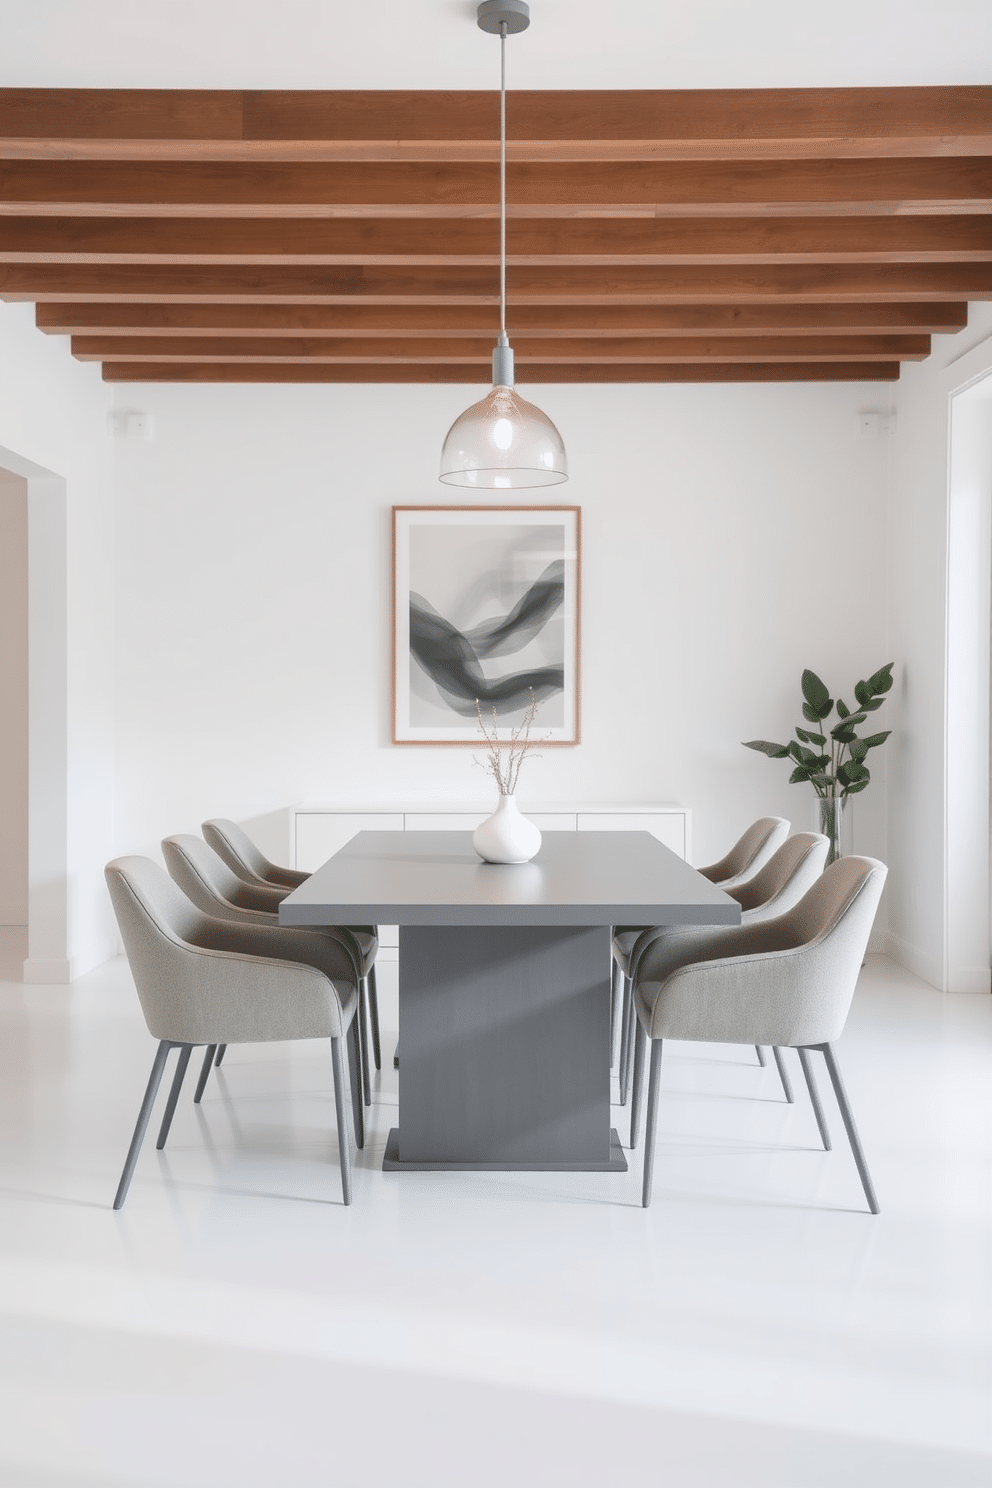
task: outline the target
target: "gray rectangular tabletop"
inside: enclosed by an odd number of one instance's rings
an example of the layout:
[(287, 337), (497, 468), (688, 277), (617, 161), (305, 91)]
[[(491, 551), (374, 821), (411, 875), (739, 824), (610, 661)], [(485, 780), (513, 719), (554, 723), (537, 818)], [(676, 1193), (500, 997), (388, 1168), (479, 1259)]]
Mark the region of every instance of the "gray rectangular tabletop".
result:
[(538, 855), (527, 865), (492, 865), (479, 860), (468, 832), (360, 832), (279, 906), (280, 923), (291, 925), (383, 923), (411, 926), (588, 926), (614, 924), (738, 924), (741, 907), (648, 832), (546, 832)]

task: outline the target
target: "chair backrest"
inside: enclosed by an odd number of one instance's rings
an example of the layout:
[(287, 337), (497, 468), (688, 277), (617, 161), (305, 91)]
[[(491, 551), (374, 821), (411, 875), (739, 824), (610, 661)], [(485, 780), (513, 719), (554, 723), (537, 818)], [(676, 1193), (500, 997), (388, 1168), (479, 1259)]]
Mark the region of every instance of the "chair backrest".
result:
[(157, 864), (141, 856), (126, 856), (106, 864), (105, 877), (141, 1006), (150, 1031), (158, 1038), (183, 1039), (183, 1010), (176, 1003), (177, 966), (202, 928), (204, 917)]
[(797, 833), (787, 839), (757, 873), (739, 885), (727, 887), (725, 891), (741, 905), (744, 923), (756, 923), (782, 914), (797, 904), (821, 874), (825, 866), (830, 844), (826, 836), (813, 833)]
[(355, 1003), (357, 975), (347, 950), (331, 937), (269, 925), (237, 924), (201, 913), (158, 865), (143, 857), (124, 857), (107, 864), (105, 875), (146, 1023), (154, 1037), (181, 1043), (251, 1042), (314, 1037), (337, 1037), (346, 1030), (350, 1014), (346, 1003)]
[(749, 878), (761, 868), (788, 836), (790, 824), (785, 818), (767, 817), (756, 821), (748, 828), (725, 856), (717, 862), (698, 869), (701, 874), (712, 882), (724, 886), (730, 882)]
[(252, 919), (258, 924), (274, 923), (279, 904), (289, 891), (246, 883), (220, 858), (206, 842), (192, 834), (178, 834), (162, 840), (162, 851), (169, 874), (191, 901), (205, 914), (240, 919)]
[(203, 838), (236, 875), (265, 882), (269, 871), (273, 866), (248, 835), (233, 821), (226, 819), (214, 819), (202, 823)]
[(208, 844), (239, 877), (248, 883), (279, 887), (288, 892), (305, 882), (310, 875), (303, 871), (279, 866), (267, 858), (247, 834), (235, 823), (227, 819), (213, 819), (203, 823), (201, 829)]
[(851, 856), (839, 858), (829, 866), (793, 909), (767, 925), (788, 925), (802, 942), (796, 956), (801, 968), (803, 1007), (796, 1009), (796, 1026), (790, 1043), (820, 1043), (835, 1040), (843, 1030), (868, 944), (887, 874), (887, 866), (872, 858)]

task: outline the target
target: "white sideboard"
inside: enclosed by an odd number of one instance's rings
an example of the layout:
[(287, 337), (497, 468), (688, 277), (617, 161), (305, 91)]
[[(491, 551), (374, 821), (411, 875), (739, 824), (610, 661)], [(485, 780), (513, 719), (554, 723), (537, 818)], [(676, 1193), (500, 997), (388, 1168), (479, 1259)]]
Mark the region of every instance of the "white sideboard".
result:
[[(489, 813), (476, 807), (452, 805), (437, 810), (421, 806), (357, 806), (305, 804), (291, 808), (291, 860), (296, 868), (311, 871), (320, 866), (362, 830), (473, 830)], [(524, 814), (543, 831), (646, 830), (687, 861), (691, 854), (691, 810), (679, 804), (664, 803), (641, 805), (523, 805)], [(397, 928), (380, 926), (380, 958), (396, 959)]]

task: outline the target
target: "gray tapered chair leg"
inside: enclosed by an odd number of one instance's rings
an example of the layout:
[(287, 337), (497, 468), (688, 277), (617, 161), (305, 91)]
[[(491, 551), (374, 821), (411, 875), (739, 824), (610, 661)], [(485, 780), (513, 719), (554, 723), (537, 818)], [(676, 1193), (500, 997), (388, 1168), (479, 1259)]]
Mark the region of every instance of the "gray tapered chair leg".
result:
[(663, 1047), (663, 1039), (652, 1040), (649, 1079), (644, 1156), (642, 1196), (642, 1207), (649, 1207), (651, 1198), (657, 1117), (657, 1110)]
[(794, 1096), (791, 1084), (782, 1053), (778, 1046), (773, 1046), (772, 1052), (779, 1074), (786, 1100), (790, 1104), (794, 1103)]
[(843, 1084), (838, 1064), (832, 1046), (828, 1043), (818, 1046), (822, 1050), (838, 1104), (867, 1201), (871, 1213), (877, 1215), (880, 1211), (874, 1188), (867, 1166), (860, 1140)]
[(365, 1021), (363, 989), (360, 981), (358, 992), (358, 1004), (354, 1015), (358, 1044), (362, 1093), (365, 1106), (371, 1106), (371, 1088), (369, 1062), (368, 1037)]
[(376, 975), (376, 970), (373, 964), (368, 973), (367, 982), (369, 1013), (374, 1064), (377, 1071), (381, 1069), (381, 1047)]
[(165, 1068), (169, 1052), (178, 1045), (163, 1039), (158, 1046), (142, 1103), (113, 1204), (114, 1211), (121, 1209), (125, 1201)]
[(756, 1044), (754, 1046), (759, 1065), (764, 1068), (767, 1062), (767, 1058), (763, 1046)]
[(227, 1049), (227, 1043), (223, 1043), (216, 1046), (215, 1066), (219, 1068), (222, 1063)]
[(199, 1104), (201, 1100), (216, 1053), (219, 1046), (211, 1044), (207, 1046), (194, 1096), (194, 1103)]
[(627, 1068), (629, 1057), (629, 1025), (631, 1017), (635, 1016), (629, 991), (629, 980), (623, 975), (621, 982), (621, 1020), (618, 1077), (619, 1081), (619, 1099), (621, 1105), (626, 1104), (627, 1094)]
[(156, 1145), (157, 1150), (164, 1149), (192, 1051), (192, 1045), (184, 1044), (180, 1046), (180, 1053), (173, 1081)]
[(832, 1144), (822, 1105), (819, 1096), (809, 1055), (809, 1051), (800, 1046), (797, 1050), (809, 1093), (812, 1106), (823, 1146), (826, 1151), (832, 1150)]
[(611, 955), (611, 983), (610, 1012), (610, 1065), (612, 1070), (615, 1060), (616, 1043), (621, 994), (620, 969), (615, 959)]
[(621, 1092), (621, 1104), (626, 1104), (630, 1096), (634, 1057), (635, 1036), (638, 1020), (634, 999), (634, 991), (633, 982), (629, 979), (625, 979), (625, 995), (629, 1008), (629, 1014), (626, 1039), (627, 1046), (625, 1074)]
[(639, 1131), (644, 1059), (647, 1041), (646, 1033), (638, 1018), (635, 1034), (635, 1042), (631, 1100), (630, 1135), (629, 1145), (632, 1150), (636, 1147)]
[(349, 1146), (349, 1137), (346, 1123), (344, 1097), (344, 1070), (339, 1037), (335, 1037), (330, 1040), (338, 1138), (340, 1171), (343, 1202), (346, 1206), (352, 1203), (351, 1166)]
[(354, 1129), (357, 1149), (362, 1149), (364, 1145), (365, 1128), (363, 1103), (360, 1084), (360, 1057), (359, 1032), (354, 1019), (347, 1035), (347, 1052), (351, 1093), (352, 1097)]

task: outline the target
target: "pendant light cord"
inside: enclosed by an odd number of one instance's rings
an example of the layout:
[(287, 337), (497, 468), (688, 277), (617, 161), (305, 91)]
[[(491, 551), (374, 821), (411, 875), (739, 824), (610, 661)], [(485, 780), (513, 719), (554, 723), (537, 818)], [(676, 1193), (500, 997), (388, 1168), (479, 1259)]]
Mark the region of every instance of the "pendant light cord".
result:
[(506, 297), (506, 89), (505, 46), (508, 26), (504, 20), (500, 26), (501, 61), (500, 108), (500, 325), (501, 335), (505, 337), (506, 329), (506, 315), (505, 311)]

